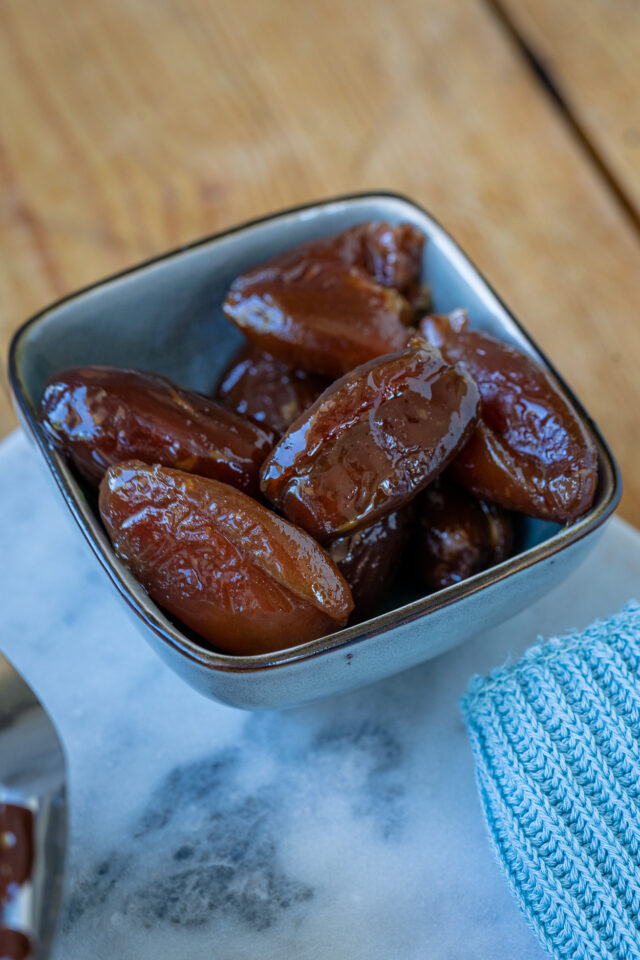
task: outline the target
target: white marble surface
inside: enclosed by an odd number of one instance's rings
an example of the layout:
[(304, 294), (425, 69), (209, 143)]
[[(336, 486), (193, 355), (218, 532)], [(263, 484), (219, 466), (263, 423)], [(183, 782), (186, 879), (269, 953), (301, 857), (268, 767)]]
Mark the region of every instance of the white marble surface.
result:
[(139, 637), (22, 435), (15, 435), (0, 447), (1, 647), (29, 681), (57, 723), (67, 751), (70, 777), (71, 833), (65, 898), (53, 960), (366, 960), (536, 960), (544, 955), (512, 900), (489, 848), (476, 794), (471, 754), (456, 704), (471, 674), (485, 671), (524, 649), (540, 634), (558, 633), (614, 611), (640, 591), (640, 535), (615, 520), (586, 564), (551, 595), (516, 619), (429, 664), (370, 688), (287, 713), (246, 714), (205, 700), (177, 679)]

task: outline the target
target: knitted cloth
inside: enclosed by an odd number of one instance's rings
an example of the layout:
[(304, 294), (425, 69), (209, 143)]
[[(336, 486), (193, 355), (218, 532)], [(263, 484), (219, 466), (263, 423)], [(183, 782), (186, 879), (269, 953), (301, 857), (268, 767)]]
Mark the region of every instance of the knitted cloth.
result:
[(634, 601), (613, 617), (595, 623), (582, 633), (542, 642), (527, 651), (519, 662), (496, 671), (487, 678), (474, 677), (461, 705), (475, 756), (478, 788), (494, 850), (515, 896), (546, 950), (558, 960), (640, 960), (640, 606)]

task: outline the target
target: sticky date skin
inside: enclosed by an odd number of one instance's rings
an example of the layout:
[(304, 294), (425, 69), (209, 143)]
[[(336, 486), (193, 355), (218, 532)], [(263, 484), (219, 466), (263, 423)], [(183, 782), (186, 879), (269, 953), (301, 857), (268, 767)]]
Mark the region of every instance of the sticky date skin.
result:
[(506, 559), (512, 551), (513, 541), (512, 521), (507, 511), (495, 504), (479, 499), (444, 476), (439, 478), (420, 495), (416, 502), (417, 521), (414, 539), (414, 569), (422, 586), (430, 591), (448, 587)]
[(267, 458), (260, 473), (263, 493), (291, 520), (304, 528), (323, 543), (368, 525), (408, 502), (446, 466), (468, 439), (478, 419), (480, 399), (477, 387), (467, 375), (446, 363), (420, 339), (405, 350), (365, 363), (331, 385), (303, 416), (296, 421)]
[(311, 405), (330, 383), (329, 379), (296, 370), (269, 354), (247, 345), (234, 358), (222, 376), (216, 392), (217, 398), (243, 416), (247, 416), (282, 435), (294, 421)]
[(335, 236), (296, 247), (248, 271), (235, 280), (224, 303), (224, 312), (243, 332), (254, 345), (293, 367), (334, 378), (373, 358), (402, 348), (407, 340), (405, 325), (413, 320), (415, 312), (407, 297), (413, 297), (419, 278), (424, 236), (409, 223), (393, 227), (383, 222), (369, 222), (355, 227)]
[(398, 569), (410, 531), (410, 521), (413, 514), (413, 509), (409, 506), (386, 515), (375, 523), (333, 541), (327, 548), (330, 555), (350, 586), (355, 604), (355, 615), (361, 620), (381, 603)]
[(193, 392), (182, 389), (159, 375), (110, 367), (91, 366), (71, 369), (55, 375), (48, 383), (42, 399), (42, 424), (58, 448), (70, 456), (78, 469), (87, 479), (97, 485), (109, 465), (133, 458), (174, 467), (226, 482), (250, 493), (257, 492), (259, 467), (276, 440), (273, 431), (245, 419), (222, 405)]
[(478, 496), (536, 517), (570, 523), (591, 507), (597, 484), (597, 453), (593, 442), (570, 403), (561, 393), (547, 373), (530, 358), (514, 348), (478, 331), (468, 329), (468, 320), (464, 311), (457, 311), (449, 317), (436, 315), (423, 318), (419, 327), (426, 339), (439, 349), (448, 361), (463, 366), (478, 384), (482, 397), (482, 414), (479, 426), (452, 466), (455, 479)]
[(304, 532), (239, 491), (219, 482), (168, 468), (132, 461), (109, 468), (101, 483), (99, 501), (100, 513), (118, 556), (158, 603), (215, 647), (234, 654), (248, 655), (288, 648), (344, 627), (353, 605), (350, 589), (327, 553)]

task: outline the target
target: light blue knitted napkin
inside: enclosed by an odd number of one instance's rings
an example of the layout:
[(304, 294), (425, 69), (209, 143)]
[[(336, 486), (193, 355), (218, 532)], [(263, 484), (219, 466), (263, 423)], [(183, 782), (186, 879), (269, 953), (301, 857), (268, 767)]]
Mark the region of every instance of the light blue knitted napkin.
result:
[(535, 645), (518, 662), (495, 671), (487, 678), (474, 677), (461, 705), (475, 756), (479, 792), (493, 846), (514, 895), (545, 948), (557, 960), (640, 960), (640, 606), (632, 601), (618, 614), (590, 626), (586, 631)]

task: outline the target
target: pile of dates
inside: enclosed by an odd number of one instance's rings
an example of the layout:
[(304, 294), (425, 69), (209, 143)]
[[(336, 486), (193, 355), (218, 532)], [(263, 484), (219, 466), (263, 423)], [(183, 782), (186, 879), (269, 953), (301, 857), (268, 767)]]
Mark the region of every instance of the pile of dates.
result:
[(222, 309), (248, 340), (208, 398), (186, 390), (153, 373), (97, 366), (65, 370), (48, 381), (42, 400), (42, 424), (51, 441), (99, 491), (99, 511), (116, 553), (157, 603), (215, 648), (244, 655), (284, 649), (330, 633), (377, 610), (395, 576), (425, 592), (447, 587), (507, 558), (513, 548), (512, 511), (569, 524), (591, 507), (597, 484), (597, 452), (575, 411), (545, 371), (524, 354), (470, 326), (464, 310), (445, 316), (428, 314), (428, 292), (420, 283), (424, 236), (411, 225), (368, 221), (335, 236), (302, 245), (246, 272), (233, 282)]

